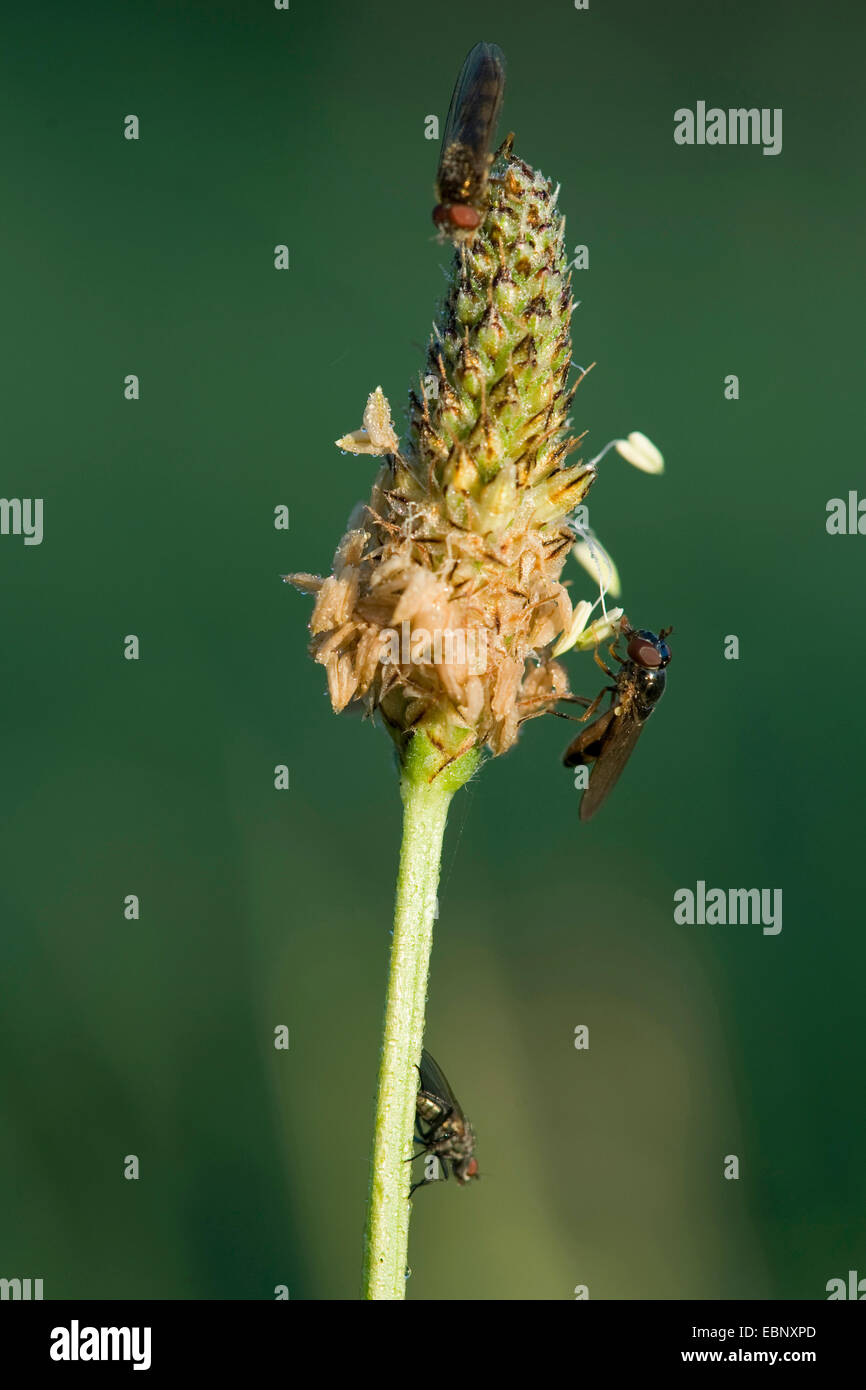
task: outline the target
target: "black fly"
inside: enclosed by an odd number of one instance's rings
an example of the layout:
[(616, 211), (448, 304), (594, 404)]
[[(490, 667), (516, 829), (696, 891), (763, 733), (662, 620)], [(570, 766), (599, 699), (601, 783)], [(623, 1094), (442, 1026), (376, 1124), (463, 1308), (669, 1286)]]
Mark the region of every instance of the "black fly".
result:
[(614, 649), (615, 643), (609, 648), (612, 657), (620, 663), (620, 671), (614, 672), (596, 655), (597, 662), (616, 684), (604, 688), (596, 700), (589, 704), (584, 720), (594, 713), (606, 692), (611, 692), (611, 703), (608, 709), (575, 738), (565, 751), (563, 762), (566, 767), (594, 764), (588, 785), (581, 799), (579, 818), (586, 822), (598, 811), (615, 785), (635, 747), (644, 726), (664, 691), (666, 682), (666, 668), (671, 659), (671, 651), (665, 640), (673, 629), (662, 629), (658, 635), (648, 630), (634, 630), (623, 617), (620, 630), (627, 639), (627, 659), (620, 657)]
[(456, 240), (466, 240), (481, 224), (485, 211), (488, 174), (492, 158), (490, 151), (504, 94), (505, 72), (504, 55), (497, 45), (482, 42), (475, 45), (466, 58), (454, 89), (446, 121), (437, 173), (438, 202), (432, 214), (438, 227)]
[[(449, 1162), (453, 1169), (457, 1184), (464, 1185), (471, 1179), (479, 1177), (478, 1162), (474, 1155), (475, 1137), (471, 1126), (442, 1071), (426, 1049), (422, 1053), (419, 1070), (420, 1083), (416, 1104), (416, 1141), (422, 1146), (415, 1158), (423, 1153), (435, 1155), (439, 1161), (445, 1179), (449, 1177)], [(411, 1192), (433, 1180), (425, 1178), (412, 1185)]]

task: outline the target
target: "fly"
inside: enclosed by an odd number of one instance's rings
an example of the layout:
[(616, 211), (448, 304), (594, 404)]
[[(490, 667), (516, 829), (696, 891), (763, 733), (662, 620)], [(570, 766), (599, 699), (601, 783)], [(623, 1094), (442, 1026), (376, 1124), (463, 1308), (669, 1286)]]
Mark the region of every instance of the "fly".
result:
[[(422, 1146), (415, 1158), (422, 1153), (436, 1155), (445, 1178), (449, 1177), (449, 1162), (459, 1185), (464, 1185), (471, 1179), (479, 1177), (478, 1162), (474, 1155), (475, 1137), (471, 1126), (442, 1071), (429, 1053), (424, 1048), (419, 1069), (420, 1083), (416, 1104), (416, 1141)], [(409, 1194), (432, 1180), (424, 1178), (413, 1185)]]
[(446, 121), (436, 179), (438, 202), (433, 211), (433, 219), (439, 228), (459, 240), (467, 240), (481, 224), (486, 206), (487, 181), (492, 158), (490, 151), (503, 99), (505, 79), (504, 55), (497, 45), (482, 42), (475, 45), (466, 57), (454, 90)]
[(657, 635), (650, 631), (632, 629), (623, 617), (620, 631), (627, 639), (627, 658), (622, 658), (615, 652), (615, 641), (609, 649), (612, 657), (620, 663), (620, 671), (614, 672), (596, 655), (597, 662), (616, 684), (604, 688), (596, 700), (590, 703), (584, 719), (594, 713), (607, 691), (612, 696), (609, 708), (597, 719), (579, 733), (565, 751), (562, 762), (568, 767), (594, 764), (588, 785), (581, 799), (579, 816), (582, 822), (591, 819), (604, 803), (620, 776), (637, 743), (644, 726), (664, 692), (666, 681), (666, 668), (671, 659), (671, 651), (665, 640), (673, 629), (662, 629)]

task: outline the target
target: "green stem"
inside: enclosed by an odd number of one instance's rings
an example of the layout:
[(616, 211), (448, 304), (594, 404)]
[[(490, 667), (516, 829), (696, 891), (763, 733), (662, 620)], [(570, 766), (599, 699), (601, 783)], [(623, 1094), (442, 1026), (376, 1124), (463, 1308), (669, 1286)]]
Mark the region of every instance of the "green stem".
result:
[(422, 1048), (428, 973), (444, 830), (452, 794), (471, 776), (478, 764), (478, 751), (473, 749), (442, 768), (442, 754), (420, 733), (413, 736), (401, 771), (401, 794), (404, 808), (403, 837), (397, 883), (396, 903), (378, 1088), (362, 1294), (367, 1300), (391, 1300), (404, 1298), (408, 1248), (410, 1167), (418, 1082), (417, 1066)]

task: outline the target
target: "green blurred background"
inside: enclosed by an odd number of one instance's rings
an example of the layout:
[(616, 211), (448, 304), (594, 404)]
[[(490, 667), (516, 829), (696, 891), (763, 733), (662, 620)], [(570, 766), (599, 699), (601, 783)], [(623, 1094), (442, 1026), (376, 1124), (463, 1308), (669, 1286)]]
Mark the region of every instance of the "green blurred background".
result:
[[(449, 260), (430, 224), (437, 147), (424, 139), (424, 116), (444, 112), (463, 55), (480, 37), (500, 43), (510, 63), (504, 120), (522, 156), (561, 183), (569, 245), (588, 243), (591, 269), (576, 275), (575, 360), (599, 364), (580, 389), (574, 419), (594, 453), (610, 437), (640, 428), (665, 451), (667, 474), (652, 480), (609, 454), (591, 497), (593, 523), (619, 563), (631, 619), (676, 628), (668, 693), (626, 777), (598, 820), (581, 827), (571, 777), (558, 765), (568, 727), (540, 719), (455, 802), (447, 841), (426, 1036), (475, 1124), (484, 1181), (419, 1193), (412, 1220), (410, 1298), (568, 1299), (584, 1283), (593, 1298), (823, 1298), (826, 1280), (866, 1266), (863, 1064), (862, 791), (866, 768), (859, 641), (865, 539), (825, 534), (826, 500), (865, 485), (862, 457), (862, 50), (866, 30), (861, 5), (635, 3), (436, 4), (127, 4), (44, 5), (6, 17), (0, 83), (3, 112), (4, 496), (45, 498), (44, 544), (0, 536), (4, 678), (0, 1193), (0, 1276), (43, 1277), (46, 1297), (266, 1299), (284, 1282), (295, 1299), (357, 1296), (373, 1100), (399, 830), (399, 806), (389, 742), (378, 727), (330, 714), (322, 671), (305, 656), (309, 602), (278, 581), (285, 570), (325, 571), (350, 509), (369, 489), (372, 461), (342, 457), (330, 441), (358, 424), (368, 391), (380, 383), (402, 416)], [(697, 103), (784, 108), (784, 149), (675, 147), (672, 112)], [(784, 889), (784, 931), (674, 924), (672, 893), (696, 884)], [(577, 689), (598, 689), (589, 656), (568, 658)], [(291, 791), (273, 790), (275, 764), (291, 766)], [(141, 921), (123, 919), (125, 894), (141, 895)], [(272, 269), (278, 242), (292, 248), (289, 273)], [(141, 660), (122, 659), (125, 634), (139, 634)], [(137, 144), (121, 138), (128, 112), (142, 120)], [(122, 399), (129, 372), (141, 376), (141, 401)], [(740, 661), (722, 659), (727, 633), (740, 635)], [(278, 1023), (292, 1030), (288, 1054), (271, 1046)], [(278, 503), (291, 507), (291, 531), (273, 530)], [(740, 375), (741, 400), (724, 400), (723, 378)], [(721, 1176), (728, 1153), (740, 1155), (740, 1181)], [(122, 1178), (128, 1153), (142, 1162), (138, 1183)], [(580, 1023), (590, 1025), (590, 1052), (572, 1047)]]

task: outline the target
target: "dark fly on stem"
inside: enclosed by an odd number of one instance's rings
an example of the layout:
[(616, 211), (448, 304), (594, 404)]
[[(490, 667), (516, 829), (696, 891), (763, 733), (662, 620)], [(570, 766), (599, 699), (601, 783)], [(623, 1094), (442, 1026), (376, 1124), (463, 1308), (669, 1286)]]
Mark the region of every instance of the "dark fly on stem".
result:
[(505, 73), (504, 55), (497, 45), (482, 42), (475, 45), (466, 58), (454, 89), (446, 121), (437, 173), (437, 204), (433, 212), (433, 219), (441, 230), (457, 241), (468, 239), (482, 223), (486, 207), (488, 174), (492, 160), (491, 147), (504, 95)]
[[(422, 1053), (419, 1070), (420, 1083), (416, 1104), (416, 1130), (415, 1141), (422, 1146), (415, 1158), (423, 1154), (436, 1156), (446, 1179), (449, 1175), (449, 1163), (458, 1185), (465, 1185), (469, 1180), (479, 1177), (478, 1162), (474, 1155), (475, 1137), (470, 1123), (439, 1066), (425, 1048)], [(409, 1194), (433, 1180), (426, 1177), (413, 1185)]]
[(593, 703), (577, 697), (579, 702), (589, 705), (584, 720), (595, 713), (605, 693), (611, 692), (611, 704), (603, 714), (580, 733), (567, 748), (563, 757), (564, 766), (571, 767), (593, 764), (589, 782), (582, 796), (579, 815), (582, 821), (587, 821), (600, 809), (618, 780), (637, 743), (639, 736), (664, 691), (666, 683), (666, 668), (671, 659), (671, 651), (665, 640), (673, 629), (662, 629), (657, 635), (650, 631), (632, 629), (624, 617), (621, 623), (621, 634), (627, 638), (627, 658), (619, 657), (613, 643), (609, 649), (612, 657), (621, 664), (619, 671), (614, 673), (596, 654), (597, 662), (616, 684), (604, 688)]

